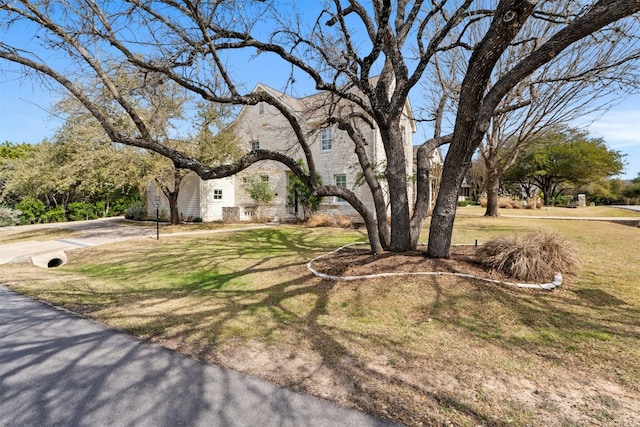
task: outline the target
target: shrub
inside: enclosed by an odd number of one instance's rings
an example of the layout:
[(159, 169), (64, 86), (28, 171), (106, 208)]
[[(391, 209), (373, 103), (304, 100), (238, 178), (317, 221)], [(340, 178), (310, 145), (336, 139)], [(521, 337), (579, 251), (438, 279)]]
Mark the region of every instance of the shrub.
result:
[(325, 215), (313, 215), (306, 221), (306, 225), (309, 227), (325, 227), (330, 226), (330, 220), (329, 216)]
[(140, 201), (135, 201), (129, 205), (125, 212), (125, 218), (130, 220), (139, 221), (145, 220), (147, 217), (146, 212), (146, 208), (144, 203)]
[[(513, 199), (511, 197), (501, 196), (498, 199), (498, 208), (505, 209), (513, 209), (511, 208), (517, 209), (522, 208), (522, 201)], [(487, 199), (484, 195), (480, 200), (480, 206), (485, 207), (487, 206)]]
[(43, 213), (40, 218), (40, 221), (44, 223), (62, 222), (67, 221), (66, 213), (62, 206), (57, 206)]
[(577, 251), (573, 243), (554, 233), (537, 232), (521, 236), (511, 237), (501, 237), (490, 240), (477, 250), (477, 255), (481, 263), (487, 267), (519, 280), (540, 282), (552, 279), (555, 273), (572, 274), (577, 272), (579, 264)]
[(470, 200), (460, 200), (457, 202), (457, 206), (460, 207), (465, 207), (471, 205), (473, 202)]
[[(543, 202), (540, 198), (536, 198), (535, 201), (535, 209), (540, 209), (544, 207), (544, 203)], [(529, 209), (534, 209), (534, 199), (532, 198), (527, 200), (526, 208)]]
[(354, 228), (354, 224), (352, 218), (346, 215), (339, 215), (335, 220), (335, 224), (337, 227), (350, 229), (348, 228)]
[(20, 219), (23, 224), (30, 224), (42, 221), (41, 220), (41, 217), (45, 212), (46, 209), (44, 203), (41, 201), (30, 197), (26, 197), (18, 203), (16, 204), (15, 208), (21, 212)]
[(68, 204), (67, 209), (67, 218), (72, 221), (95, 219), (97, 218), (96, 211), (94, 205), (84, 202), (74, 202)]
[(566, 206), (569, 206), (574, 198), (571, 196), (558, 196), (553, 199), (552, 205), (562, 207)]
[(335, 216), (325, 215), (313, 215), (305, 221), (305, 225), (309, 227), (329, 227), (352, 228), (357, 228), (354, 223), (353, 218), (347, 215), (339, 215)]
[(263, 181), (251, 181), (245, 189), (251, 198), (259, 205), (264, 204), (268, 204), (272, 202), (275, 196), (274, 192), (270, 186), (268, 181)]
[(20, 224), (21, 220), (21, 211), (11, 208), (7, 206), (0, 206), (0, 226), (11, 226), (15, 225)]
[(133, 203), (132, 198), (128, 197), (122, 197), (117, 199), (110, 203), (109, 207), (108, 216), (115, 216), (124, 214), (129, 206)]

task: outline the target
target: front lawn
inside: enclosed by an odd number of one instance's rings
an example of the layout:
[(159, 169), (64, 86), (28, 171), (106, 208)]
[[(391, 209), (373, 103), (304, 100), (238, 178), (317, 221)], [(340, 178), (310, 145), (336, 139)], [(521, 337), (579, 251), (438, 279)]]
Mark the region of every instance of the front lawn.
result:
[(159, 241), (145, 239), (69, 252), (69, 263), (60, 268), (44, 270), (25, 264), (0, 266), (0, 277), (15, 290), (59, 305), (195, 357), (243, 371), (408, 425), (570, 425), (637, 425), (640, 421), (640, 228), (601, 222), (460, 216), (456, 221), (454, 243), (481, 243), (492, 236), (543, 230), (557, 232), (577, 243), (583, 265), (579, 277), (569, 277), (555, 292), (524, 290), (454, 277), (401, 277), (342, 282), (323, 281), (310, 275), (304, 266), (309, 259), (349, 242), (366, 239), (364, 231), (287, 226), (204, 236), (165, 236)]

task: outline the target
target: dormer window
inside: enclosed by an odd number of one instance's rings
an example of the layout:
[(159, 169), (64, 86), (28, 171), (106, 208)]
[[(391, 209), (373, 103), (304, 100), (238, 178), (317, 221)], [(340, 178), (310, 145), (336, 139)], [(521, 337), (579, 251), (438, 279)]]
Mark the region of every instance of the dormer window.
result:
[(333, 135), (332, 128), (324, 128), (326, 129), (322, 129), (321, 136), (321, 150), (324, 151), (330, 151), (332, 148), (332, 143)]

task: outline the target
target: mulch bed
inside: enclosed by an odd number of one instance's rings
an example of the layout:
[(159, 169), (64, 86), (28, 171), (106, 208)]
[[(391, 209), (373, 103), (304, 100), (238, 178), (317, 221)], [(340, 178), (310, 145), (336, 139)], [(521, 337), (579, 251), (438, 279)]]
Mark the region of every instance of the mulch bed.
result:
[(447, 259), (433, 259), (425, 256), (426, 249), (400, 253), (386, 252), (376, 255), (371, 255), (368, 250), (360, 246), (349, 246), (339, 251), (327, 255), (313, 262), (313, 268), (320, 273), (336, 276), (358, 276), (385, 273), (430, 272), (444, 272), (470, 274), (479, 277), (513, 282), (513, 279), (499, 273), (486, 268), (481, 265), (476, 256), (476, 248), (472, 245), (451, 247), (451, 257)]

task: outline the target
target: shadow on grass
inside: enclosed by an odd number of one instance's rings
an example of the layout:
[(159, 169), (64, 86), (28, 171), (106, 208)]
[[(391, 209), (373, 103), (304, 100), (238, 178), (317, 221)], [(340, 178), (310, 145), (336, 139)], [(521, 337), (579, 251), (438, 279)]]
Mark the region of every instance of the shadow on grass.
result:
[[(108, 322), (124, 315), (116, 309), (123, 305), (140, 308), (141, 312), (131, 313), (138, 321), (124, 328), (133, 334), (171, 339), (193, 338), (192, 344), (201, 347), (201, 358), (213, 352), (218, 343), (237, 333), (241, 339), (256, 337), (267, 343), (283, 332), (305, 341), (340, 383), (336, 388), (351, 390), (350, 405), (405, 423), (413, 415), (415, 423), (438, 424), (443, 418), (437, 411), (454, 411), (473, 421), (495, 425), (509, 425), (496, 420), (489, 411), (463, 398), (372, 367), (349, 343), (362, 343), (393, 359), (412, 360), (417, 356), (391, 326), (386, 334), (375, 328), (330, 325), (325, 318), (334, 314), (333, 298), (342, 285), (313, 277), (304, 270), (304, 263), (315, 255), (336, 247), (336, 241), (317, 231), (277, 229), (263, 229), (212, 238), (193, 238), (187, 241), (164, 242), (162, 248), (147, 248), (133, 259), (123, 260), (116, 252), (99, 263), (76, 267), (75, 271), (108, 283), (127, 283), (122, 289), (86, 292), (84, 304), (104, 313)], [(581, 344), (587, 341), (612, 341), (617, 337), (621, 347), (639, 339), (639, 310), (612, 296), (588, 291), (542, 293), (517, 290), (463, 280), (455, 287), (442, 286), (437, 278), (421, 278), (419, 284), (429, 299), (411, 302), (398, 316), (411, 325), (405, 327), (419, 329), (428, 317), (439, 328), (453, 330), (461, 341), (478, 339), (499, 347), (561, 361), (566, 352), (584, 350)], [(379, 298), (395, 298), (394, 287), (402, 284), (403, 279), (353, 283), (356, 296), (349, 309), (352, 321), (372, 318), (374, 300), (359, 290), (375, 285), (389, 292)], [(417, 415), (414, 403), (398, 394), (397, 390), (407, 390), (424, 398), (426, 407)], [(71, 300), (80, 287), (56, 296), (60, 300)], [(380, 405), (391, 402), (398, 413), (386, 413)], [(606, 346), (596, 347), (594, 357), (604, 357)], [(164, 307), (178, 300), (182, 301), (176, 309), (167, 311)], [(297, 388), (303, 384), (286, 384)]]
[[(468, 334), (510, 350), (522, 350), (561, 360), (568, 353), (581, 354), (615, 366), (619, 362), (610, 358), (612, 346), (616, 344), (621, 350), (640, 341), (640, 309), (602, 290), (590, 289), (562, 290), (550, 293), (517, 290), (480, 284), (470, 292), (451, 294), (445, 297), (446, 301), (436, 304), (430, 315), (442, 322), (453, 325)], [(504, 321), (505, 317), (511, 321)]]

